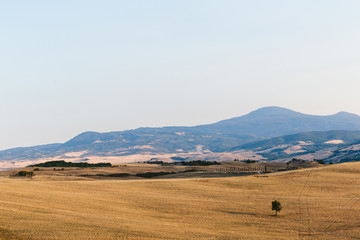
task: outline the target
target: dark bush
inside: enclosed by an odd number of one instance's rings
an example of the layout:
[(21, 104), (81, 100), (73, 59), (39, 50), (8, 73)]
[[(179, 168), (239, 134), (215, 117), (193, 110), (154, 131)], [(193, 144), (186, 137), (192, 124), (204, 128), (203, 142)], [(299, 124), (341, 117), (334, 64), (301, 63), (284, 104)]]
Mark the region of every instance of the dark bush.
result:
[(33, 177), (35, 175), (34, 172), (30, 171), (22, 171), (18, 172), (15, 176), (28, 177)]
[(152, 164), (164, 164), (164, 162), (162, 161), (157, 160), (153, 161), (147, 161), (143, 163)]
[(249, 160), (244, 160), (241, 162), (250, 163), (255, 163), (259, 161), (253, 160), (247, 159)]
[(189, 166), (204, 166), (217, 165), (221, 165), (221, 163), (220, 162), (212, 161), (195, 160), (193, 161), (187, 161), (181, 162), (182, 165)]
[(114, 174), (110, 174), (105, 176), (112, 177), (127, 177), (132, 175), (128, 173), (116, 173)]
[(314, 160), (318, 163), (321, 164), (325, 164), (324, 160)]
[(144, 173), (137, 173), (136, 176), (144, 178), (150, 178), (158, 176), (166, 175), (170, 174), (174, 174), (176, 172), (148, 172)]

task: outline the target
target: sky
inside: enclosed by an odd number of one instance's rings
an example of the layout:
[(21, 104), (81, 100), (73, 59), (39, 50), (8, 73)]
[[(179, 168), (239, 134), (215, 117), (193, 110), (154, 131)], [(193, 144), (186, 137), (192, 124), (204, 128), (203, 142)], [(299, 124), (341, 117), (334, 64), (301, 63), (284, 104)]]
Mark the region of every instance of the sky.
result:
[(141, 127), (186, 126), (211, 123), (221, 120), (242, 115), (265, 106), (279, 106), (309, 114), (328, 115), (343, 111), (360, 114), (359, 100), (360, 78), (360, 0), (301, 0), (296, 1), (280, 0), (130, 0), (85, 0), (39, 1), (39, 0), (0, 1), (0, 150), (15, 147), (65, 142), (84, 131), (118, 131)]

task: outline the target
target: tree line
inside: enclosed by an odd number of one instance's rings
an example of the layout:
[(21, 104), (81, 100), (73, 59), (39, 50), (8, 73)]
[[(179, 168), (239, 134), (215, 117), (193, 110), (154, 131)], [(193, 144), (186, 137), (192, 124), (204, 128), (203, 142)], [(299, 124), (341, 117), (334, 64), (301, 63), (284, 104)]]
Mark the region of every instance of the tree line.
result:
[(80, 163), (67, 162), (63, 160), (58, 160), (60, 161), (50, 161), (42, 163), (31, 165), (28, 167), (78, 167), (82, 168), (95, 167), (112, 167), (112, 164), (110, 163), (96, 163), (78, 162)]

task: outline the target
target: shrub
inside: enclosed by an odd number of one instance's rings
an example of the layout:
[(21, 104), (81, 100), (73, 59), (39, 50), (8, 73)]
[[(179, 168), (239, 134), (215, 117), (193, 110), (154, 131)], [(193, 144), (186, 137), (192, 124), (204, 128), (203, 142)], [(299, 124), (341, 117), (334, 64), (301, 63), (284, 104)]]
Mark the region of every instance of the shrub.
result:
[(324, 160), (315, 160), (317, 163), (325, 165), (323, 164), (325, 164)]
[(181, 162), (182, 165), (191, 166), (204, 166), (217, 165), (221, 165), (221, 163), (214, 161), (213, 162), (211, 161), (193, 160), (195, 161), (187, 161)]
[(34, 172), (30, 171), (22, 171), (18, 172), (15, 176), (28, 177), (33, 177), (35, 175)]
[(144, 178), (150, 178), (158, 176), (166, 175), (170, 174), (174, 174), (176, 172), (147, 172), (143, 173), (137, 173), (136, 176)]

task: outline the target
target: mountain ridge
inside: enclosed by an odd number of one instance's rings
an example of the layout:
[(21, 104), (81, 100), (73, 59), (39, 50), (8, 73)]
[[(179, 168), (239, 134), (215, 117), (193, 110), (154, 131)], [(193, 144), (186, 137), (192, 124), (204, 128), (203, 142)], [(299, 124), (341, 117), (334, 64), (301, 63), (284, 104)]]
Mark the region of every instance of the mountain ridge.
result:
[(140, 154), (183, 154), (193, 152), (206, 152), (220, 153), (244, 144), (265, 139), (304, 132), (315, 131), (348, 130), (360, 130), (360, 116), (351, 113), (341, 112), (332, 115), (324, 116), (305, 114), (284, 108), (271, 106), (258, 109), (242, 116), (219, 121), (214, 123), (189, 127), (175, 126), (170, 126), (155, 128), (144, 127), (131, 130), (106, 132), (104, 133), (89, 131), (84, 132), (61, 144), (52, 144), (30, 147), (9, 149), (0, 151), (0, 160), (38, 159), (42, 158), (61, 157), (66, 158), (68, 152), (85, 152), (80, 156), (84, 158), (92, 155), (103, 156), (122, 156)]

